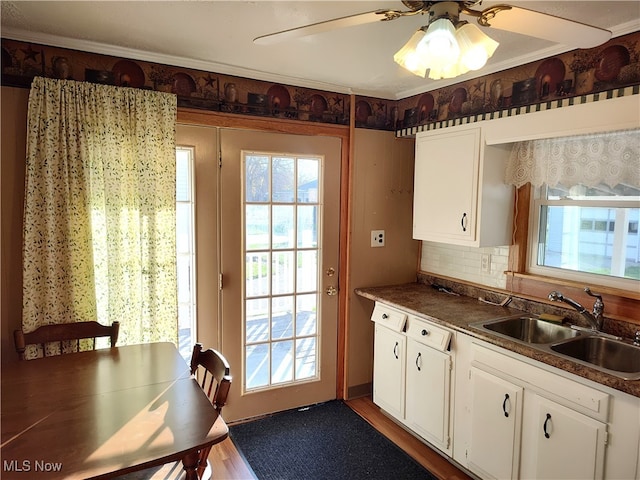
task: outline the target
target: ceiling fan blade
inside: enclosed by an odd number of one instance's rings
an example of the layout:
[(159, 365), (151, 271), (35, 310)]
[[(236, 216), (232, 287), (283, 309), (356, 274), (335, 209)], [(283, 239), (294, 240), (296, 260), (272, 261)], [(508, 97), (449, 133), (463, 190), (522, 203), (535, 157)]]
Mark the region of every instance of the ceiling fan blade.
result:
[(365, 24), (385, 20), (385, 10), (380, 10), (342, 17), (277, 32), (256, 37), (253, 42), (260, 45), (268, 45), (278, 43), (285, 40), (321, 33), (335, 29)]
[[(578, 48), (591, 48), (602, 44), (610, 39), (612, 35), (610, 31), (571, 20), (519, 7), (511, 6), (511, 8), (497, 10), (494, 18), (490, 13), (487, 17), (487, 24), (493, 28), (535, 37)], [(494, 7), (490, 7), (482, 12), (484, 14)]]

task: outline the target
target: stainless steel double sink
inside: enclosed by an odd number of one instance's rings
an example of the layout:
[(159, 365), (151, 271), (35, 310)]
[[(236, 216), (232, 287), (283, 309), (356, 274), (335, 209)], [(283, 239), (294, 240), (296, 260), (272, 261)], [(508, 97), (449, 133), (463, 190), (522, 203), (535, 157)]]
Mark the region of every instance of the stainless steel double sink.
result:
[(523, 344), (528, 345), (533, 348), (557, 355), (606, 373), (628, 380), (635, 380), (640, 379), (640, 347), (624, 341), (607, 337), (594, 333), (576, 330), (568, 326), (562, 325), (539, 319), (535, 316), (525, 315), (516, 315), (492, 320), (472, 323), (471, 327)]

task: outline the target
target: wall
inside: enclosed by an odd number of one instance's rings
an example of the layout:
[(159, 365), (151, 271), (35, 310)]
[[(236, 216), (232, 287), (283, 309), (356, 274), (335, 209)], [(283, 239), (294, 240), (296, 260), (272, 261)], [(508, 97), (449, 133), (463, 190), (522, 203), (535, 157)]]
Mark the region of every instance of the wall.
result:
[[(415, 282), (416, 276), (419, 242), (412, 239), (412, 222), (414, 143), (413, 139), (395, 139), (392, 132), (356, 129), (354, 139), (354, 154), (352, 159), (351, 242), (349, 263), (350, 273), (348, 288), (347, 375), (347, 396), (354, 397), (370, 393), (372, 377), (373, 339), (373, 325), (370, 319), (373, 303), (354, 294), (353, 288)], [(385, 230), (385, 246), (374, 248), (370, 246), (371, 230)]]
[(24, 89), (1, 87), (1, 121), (0, 125), (1, 137), (0, 185), (1, 203), (0, 207), (1, 217), (1, 272), (0, 291), (1, 305), (0, 334), (1, 362), (17, 361), (13, 340), (13, 330), (20, 328), (22, 305), (22, 268), (21, 255), (22, 233), (22, 216), (24, 195), (26, 127), (27, 106), (29, 91)]

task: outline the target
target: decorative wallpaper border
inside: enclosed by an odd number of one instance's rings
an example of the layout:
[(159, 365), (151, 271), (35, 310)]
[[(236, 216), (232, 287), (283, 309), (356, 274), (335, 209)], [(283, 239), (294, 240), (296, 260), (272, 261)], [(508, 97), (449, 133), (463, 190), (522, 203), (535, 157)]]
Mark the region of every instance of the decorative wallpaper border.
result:
[[(2, 56), (2, 85), (29, 88), (35, 76), (66, 79), (173, 93), (177, 96), (178, 106), (234, 114), (344, 125), (349, 125), (350, 95), (324, 91), (205, 71), (81, 51), (2, 38), (0, 48)], [(367, 102), (368, 109), (362, 110), (365, 115), (373, 115), (373, 110)], [(380, 123), (370, 122), (372, 128)], [(366, 116), (363, 124), (368, 125)], [(388, 111), (384, 104), (383, 112)]]
[(490, 120), (524, 114), (595, 102), (620, 97), (640, 94), (640, 85), (633, 85), (591, 94), (565, 98), (503, 109), (495, 111), (475, 114), (462, 117), (434, 122), (422, 125), (401, 129), (396, 131), (396, 137), (408, 137), (420, 132), (427, 131)]
[[(595, 48), (573, 50), (562, 54), (398, 100), (384, 99), (355, 95), (354, 125), (359, 128), (394, 131), (397, 137), (414, 135), (418, 132), (462, 124), (599, 100), (613, 96), (633, 94), (631, 87), (640, 85), (640, 31), (614, 38)], [(1, 85), (29, 88), (34, 76), (70, 79), (176, 93), (179, 106), (235, 114), (343, 125), (350, 125), (350, 95), (280, 84), (247, 78), (32, 43), (1, 38)]]

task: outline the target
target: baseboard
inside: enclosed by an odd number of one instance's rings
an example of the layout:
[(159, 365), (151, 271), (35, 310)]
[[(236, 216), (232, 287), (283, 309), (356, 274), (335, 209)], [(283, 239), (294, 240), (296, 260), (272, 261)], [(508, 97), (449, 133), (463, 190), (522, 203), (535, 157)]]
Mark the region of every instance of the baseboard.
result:
[(348, 387), (347, 392), (347, 400), (367, 396), (372, 396), (372, 382), (367, 383)]

